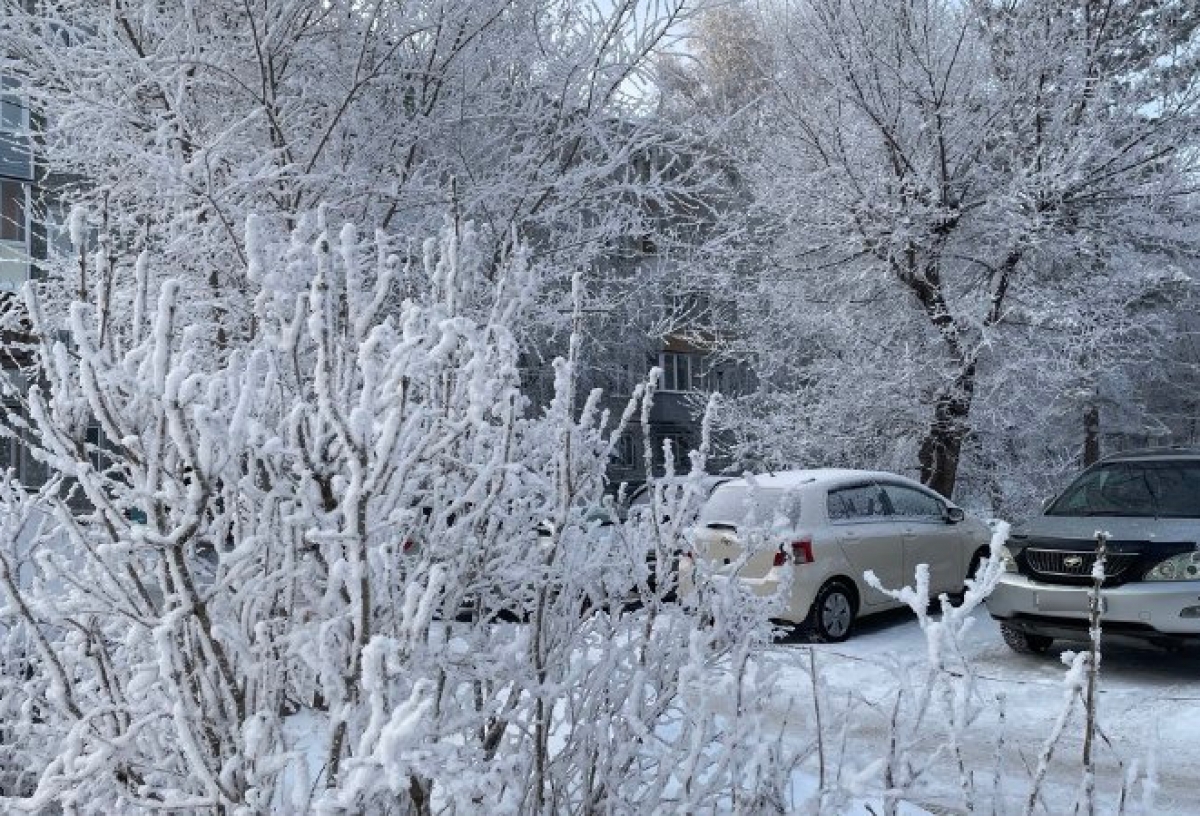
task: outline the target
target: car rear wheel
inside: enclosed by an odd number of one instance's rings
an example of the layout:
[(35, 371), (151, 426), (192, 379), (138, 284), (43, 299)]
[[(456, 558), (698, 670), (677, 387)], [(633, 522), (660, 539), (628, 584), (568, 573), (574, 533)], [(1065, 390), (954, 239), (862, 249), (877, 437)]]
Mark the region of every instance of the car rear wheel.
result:
[(849, 637), (855, 617), (855, 600), (850, 590), (841, 582), (830, 582), (821, 587), (815, 599), (804, 627), (815, 641), (827, 643), (842, 642)]
[(1010, 648), (1019, 653), (1026, 654), (1041, 654), (1046, 652), (1053, 642), (1053, 638), (1048, 636), (1034, 634), (1023, 631), (1005, 623), (1001, 623), (1000, 628), (1003, 639)]

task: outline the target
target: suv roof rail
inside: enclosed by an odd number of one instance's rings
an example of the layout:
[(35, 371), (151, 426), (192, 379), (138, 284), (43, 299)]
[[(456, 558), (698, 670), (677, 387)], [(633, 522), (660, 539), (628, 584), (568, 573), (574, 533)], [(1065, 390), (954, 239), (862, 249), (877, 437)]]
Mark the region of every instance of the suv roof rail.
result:
[(1193, 457), (1200, 457), (1200, 447), (1188, 446), (1157, 446), (1119, 451), (1103, 457), (1098, 461), (1104, 462), (1131, 459), (1178, 456)]

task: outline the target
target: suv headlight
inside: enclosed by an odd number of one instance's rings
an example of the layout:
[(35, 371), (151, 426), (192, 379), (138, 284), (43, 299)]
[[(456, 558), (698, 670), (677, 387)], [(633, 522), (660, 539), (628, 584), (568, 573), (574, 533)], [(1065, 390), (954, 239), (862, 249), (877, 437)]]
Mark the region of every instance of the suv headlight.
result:
[(1144, 580), (1149, 581), (1177, 581), (1200, 580), (1200, 551), (1194, 551), (1173, 556), (1160, 562), (1145, 573)]
[(1019, 569), (1014, 555), (1010, 549), (1005, 545), (1001, 545), (1000, 550), (1000, 560), (1006, 573), (1018, 573)]

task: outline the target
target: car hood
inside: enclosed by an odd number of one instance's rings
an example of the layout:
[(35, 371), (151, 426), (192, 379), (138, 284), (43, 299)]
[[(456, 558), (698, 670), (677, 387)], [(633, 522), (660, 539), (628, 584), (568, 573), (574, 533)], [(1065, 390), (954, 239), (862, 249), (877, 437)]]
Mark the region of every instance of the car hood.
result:
[(1015, 544), (1022, 544), (1021, 538), (1049, 538), (1081, 541), (1094, 539), (1097, 532), (1107, 532), (1113, 541), (1183, 542), (1200, 542), (1200, 519), (1169, 519), (1095, 516), (1091, 517), (1069, 516), (1039, 516), (1016, 526), (1010, 536)]

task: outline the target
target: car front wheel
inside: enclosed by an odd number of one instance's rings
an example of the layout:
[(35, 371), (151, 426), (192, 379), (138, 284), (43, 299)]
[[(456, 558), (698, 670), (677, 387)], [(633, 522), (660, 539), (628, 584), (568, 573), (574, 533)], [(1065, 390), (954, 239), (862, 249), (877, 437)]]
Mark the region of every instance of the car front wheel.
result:
[(1016, 628), (1008, 624), (1001, 623), (1000, 628), (1003, 639), (1010, 648), (1019, 653), (1026, 654), (1041, 654), (1047, 652), (1054, 639), (1048, 636), (1032, 634)]
[(806, 628), (815, 641), (827, 643), (841, 642), (849, 638), (855, 615), (855, 601), (849, 589), (841, 583), (833, 582), (824, 585), (817, 594), (806, 622)]

